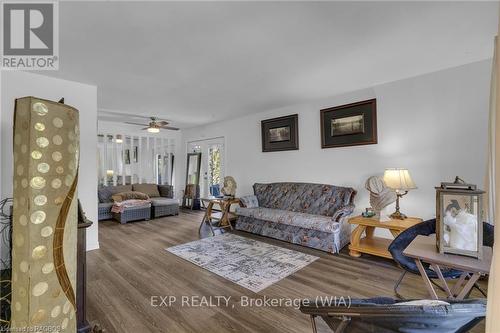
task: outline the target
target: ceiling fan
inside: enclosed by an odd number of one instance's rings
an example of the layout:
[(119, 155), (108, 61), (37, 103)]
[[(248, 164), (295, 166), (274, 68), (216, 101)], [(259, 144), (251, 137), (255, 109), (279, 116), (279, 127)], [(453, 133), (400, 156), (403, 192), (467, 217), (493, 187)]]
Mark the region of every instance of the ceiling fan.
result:
[(124, 123), (129, 124), (143, 126), (147, 126), (141, 129), (146, 130), (151, 133), (159, 133), (160, 129), (173, 130), (179, 130), (179, 128), (168, 126), (166, 126), (170, 123), (167, 121), (157, 119), (159, 118), (153, 117), (148, 117), (152, 120), (148, 124), (144, 124), (132, 122), (126, 122)]

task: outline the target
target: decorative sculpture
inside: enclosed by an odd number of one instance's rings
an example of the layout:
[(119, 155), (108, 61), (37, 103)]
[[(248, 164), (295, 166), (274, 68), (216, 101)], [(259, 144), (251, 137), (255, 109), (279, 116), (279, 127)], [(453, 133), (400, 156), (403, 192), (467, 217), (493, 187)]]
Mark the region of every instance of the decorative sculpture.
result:
[(234, 197), (236, 194), (237, 184), (235, 180), (232, 176), (225, 176), (224, 179), (223, 187), (221, 190), (222, 193), (226, 196)]
[(477, 217), (460, 208), (459, 212), (447, 211), (443, 221), (447, 228), (444, 229), (444, 236), (445, 245), (457, 249), (471, 251), (477, 251)]
[(76, 332), (76, 302), (75, 297), (76, 279), (77, 221), (77, 202), (76, 198), (78, 173), (79, 145), (78, 110), (63, 104), (31, 97), (16, 99), (14, 122), (14, 195), (13, 228), (11, 330), (25, 331), (36, 331), (35, 327), (58, 327), (58, 332)]
[(376, 216), (378, 216), (380, 221), (389, 221), (390, 218), (384, 208), (395, 202), (397, 198), (397, 195), (395, 191), (387, 187), (384, 182), (382, 177), (378, 176), (373, 176), (368, 178), (365, 184), (365, 188), (370, 192), (370, 204), (373, 209), (376, 213)]

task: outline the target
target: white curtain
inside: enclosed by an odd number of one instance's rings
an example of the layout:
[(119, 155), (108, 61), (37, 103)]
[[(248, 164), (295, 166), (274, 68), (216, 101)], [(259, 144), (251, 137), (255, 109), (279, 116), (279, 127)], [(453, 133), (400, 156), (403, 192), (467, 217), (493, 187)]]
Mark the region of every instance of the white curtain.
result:
[[(492, 223), (496, 223), (496, 217), (500, 216), (500, 194), (496, 191), (500, 191), (500, 177), (495, 177), (500, 174), (500, 160), (496, 158), (500, 155), (500, 80), (500, 64), (498, 59), (500, 48), (498, 36), (494, 40), (494, 55), (492, 71), (490, 105), (489, 130), (488, 161), (488, 172), (485, 186), (487, 191), (485, 203), (485, 211), (488, 216), (488, 220)], [(500, 332), (500, 321), (498, 317), (500, 314), (500, 261), (500, 224), (495, 226), (495, 236), (496, 243), (493, 249), (493, 257), (488, 286), (488, 301), (487, 306), (486, 329), (486, 333), (496, 333)]]

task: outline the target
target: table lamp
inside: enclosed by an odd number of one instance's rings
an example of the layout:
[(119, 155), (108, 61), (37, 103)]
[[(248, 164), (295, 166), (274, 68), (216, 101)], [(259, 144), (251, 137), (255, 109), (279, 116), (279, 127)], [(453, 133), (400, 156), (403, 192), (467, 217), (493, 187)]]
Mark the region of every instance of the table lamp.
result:
[(384, 173), (384, 181), (387, 187), (388, 187), (396, 191), (397, 196), (396, 205), (396, 211), (389, 216), (394, 219), (398, 219), (402, 220), (406, 218), (406, 215), (401, 213), (399, 203), (400, 198), (407, 194), (409, 190), (417, 188), (410, 175), (408, 169), (398, 168), (387, 168)]

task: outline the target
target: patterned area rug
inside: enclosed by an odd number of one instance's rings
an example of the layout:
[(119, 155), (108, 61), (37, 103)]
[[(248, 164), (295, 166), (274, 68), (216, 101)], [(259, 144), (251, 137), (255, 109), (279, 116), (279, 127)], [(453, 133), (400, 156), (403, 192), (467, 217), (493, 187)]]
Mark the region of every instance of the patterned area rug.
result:
[(258, 292), (290, 275), (315, 261), (318, 257), (287, 249), (232, 234), (228, 233), (168, 248), (166, 250), (186, 260), (252, 291)]

